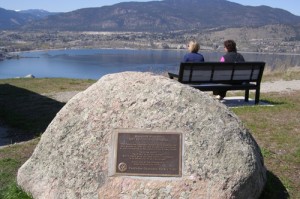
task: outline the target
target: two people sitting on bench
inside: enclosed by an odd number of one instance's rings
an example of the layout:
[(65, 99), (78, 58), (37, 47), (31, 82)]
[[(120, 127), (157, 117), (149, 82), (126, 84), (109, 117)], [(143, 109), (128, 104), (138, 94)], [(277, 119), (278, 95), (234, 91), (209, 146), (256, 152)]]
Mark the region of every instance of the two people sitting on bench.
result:
[[(245, 60), (243, 56), (239, 53), (237, 51), (236, 45), (235, 41), (231, 40), (226, 40), (224, 43), (224, 48), (226, 52), (226, 54), (221, 57), (220, 62), (231, 62), (236, 63), (245, 62)], [(190, 41), (188, 45), (188, 49), (189, 53), (188, 52), (185, 56), (184, 54), (183, 62), (190, 62), (195, 63), (204, 62), (204, 58), (202, 54), (198, 53), (199, 49), (200, 51), (200, 46), (198, 42), (194, 41)], [(222, 100), (226, 95), (226, 92), (228, 91), (220, 90), (217, 90), (213, 91), (213, 94), (217, 96), (218, 99)]]

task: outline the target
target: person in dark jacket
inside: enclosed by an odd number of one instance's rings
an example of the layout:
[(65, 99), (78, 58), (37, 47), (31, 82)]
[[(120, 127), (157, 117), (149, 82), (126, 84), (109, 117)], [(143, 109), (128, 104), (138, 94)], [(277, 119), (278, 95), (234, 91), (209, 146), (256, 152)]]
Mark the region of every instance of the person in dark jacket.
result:
[(237, 53), (236, 43), (232, 40), (226, 40), (224, 43), (224, 48), (226, 52), (226, 54), (225, 55), (221, 57), (220, 62), (232, 62), (236, 63), (241, 62), (245, 62), (244, 57), (239, 53)]
[(198, 53), (199, 49), (200, 51), (200, 46), (198, 42), (194, 41), (190, 41), (187, 47), (188, 47), (188, 49), (189, 53), (185, 54), (183, 60), (183, 62), (193, 62), (195, 63), (200, 62), (204, 62), (204, 58), (202, 54)]
[[(226, 52), (226, 54), (221, 57), (220, 62), (232, 62), (234, 63), (245, 62), (245, 60), (243, 56), (241, 54), (237, 52), (236, 43), (232, 40), (226, 40), (224, 43), (224, 48)], [(214, 91), (213, 94), (218, 96), (218, 99), (222, 100), (226, 95), (226, 92), (228, 91)]]

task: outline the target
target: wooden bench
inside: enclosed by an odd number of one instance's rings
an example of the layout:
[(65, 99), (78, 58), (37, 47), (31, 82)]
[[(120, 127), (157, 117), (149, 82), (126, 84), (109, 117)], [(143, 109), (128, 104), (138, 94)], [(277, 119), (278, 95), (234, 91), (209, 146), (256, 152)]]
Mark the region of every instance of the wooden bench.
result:
[(168, 73), (171, 79), (177, 78), (179, 82), (190, 85), (191, 86), (202, 91), (210, 91), (221, 90), (225, 91), (232, 90), (245, 90), (245, 101), (248, 102), (249, 98), (249, 90), (255, 90), (255, 104), (259, 104), (260, 92), (260, 86), (264, 68), (266, 63), (262, 62), (253, 62), (235, 63), (213, 62), (204, 62), (202, 63), (181, 63), (180, 65), (179, 74)]

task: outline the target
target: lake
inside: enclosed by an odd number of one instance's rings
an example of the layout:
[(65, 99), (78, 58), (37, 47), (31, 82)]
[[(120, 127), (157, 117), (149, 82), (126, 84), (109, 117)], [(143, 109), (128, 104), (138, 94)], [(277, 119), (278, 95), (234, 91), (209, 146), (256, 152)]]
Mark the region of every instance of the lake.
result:
[[(39, 51), (25, 52), (19, 53), (20, 59), (7, 59), (3, 61), (0, 61), (0, 79), (23, 77), (29, 74), (31, 74), (38, 78), (51, 78), (56, 77), (86, 79), (97, 79), (107, 74), (128, 71), (135, 71), (161, 73), (169, 71), (170, 72), (178, 72), (179, 64), (186, 51), (187, 50), (145, 50), (123, 49), (69, 49), (67, 50), (59, 50)], [(242, 53), (247, 61), (263, 61), (267, 63), (267, 67), (274, 69), (281, 67), (292, 67), (300, 65), (300, 54), (270, 54), (248, 53)], [(224, 53), (218, 52), (201, 52), (204, 56), (206, 61), (218, 61), (219, 59)]]

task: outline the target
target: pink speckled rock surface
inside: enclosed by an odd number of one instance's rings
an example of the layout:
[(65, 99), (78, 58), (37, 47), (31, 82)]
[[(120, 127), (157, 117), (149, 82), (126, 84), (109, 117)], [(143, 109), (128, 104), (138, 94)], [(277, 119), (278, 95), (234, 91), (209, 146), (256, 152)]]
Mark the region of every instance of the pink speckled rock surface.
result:
[[(224, 105), (220, 103), (207, 94), (162, 76), (154, 75), (150, 73), (130, 72), (125, 72), (105, 76), (86, 90), (77, 94), (64, 106), (49, 125), (30, 159), (18, 170), (17, 183), (27, 192), (37, 199), (63, 199), (130, 198), (244, 198), (258, 198), (266, 181), (266, 172), (260, 150), (254, 139), (238, 118)], [(109, 162), (109, 152), (112, 133), (117, 128), (124, 129), (138, 129), (166, 131), (181, 131), (184, 135), (182, 165), (182, 177), (172, 178), (163, 177), (158, 178), (126, 176), (112, 177), (108, 176)]]

